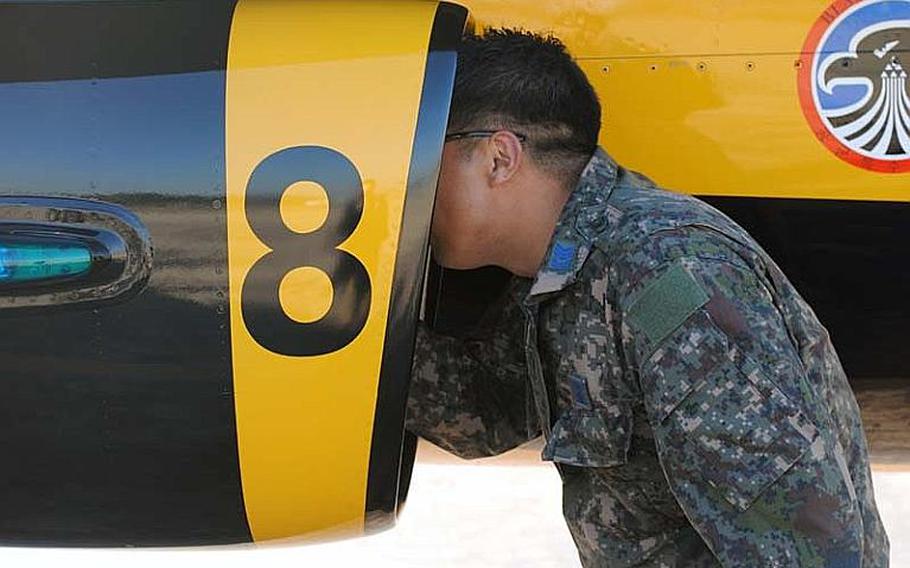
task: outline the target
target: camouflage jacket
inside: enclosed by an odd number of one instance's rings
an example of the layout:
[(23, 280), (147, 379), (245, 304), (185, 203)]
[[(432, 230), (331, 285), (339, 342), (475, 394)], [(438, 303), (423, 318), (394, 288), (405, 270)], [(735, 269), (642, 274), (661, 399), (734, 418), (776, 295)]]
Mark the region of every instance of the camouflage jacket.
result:
[(866, 446), (858, 408), (826, 330), (771, 259), (746, 232), (721, 213), (694, 198), (660, 190), (641, 175), (622, 169), (600, 149), (588, 164), (563, 211), (542, 267), (533, 281), (519, 279), (495, 316), (494, 335), (473, 342), (419, 331), (407, 426), (419, 435), (465, 458), (504, 452), (542, 433), (545, 439), (543, 459), (555, 462), (564, 481), (564, 513), (584, 566), (888, 566), (888, 542), (875, 506)]

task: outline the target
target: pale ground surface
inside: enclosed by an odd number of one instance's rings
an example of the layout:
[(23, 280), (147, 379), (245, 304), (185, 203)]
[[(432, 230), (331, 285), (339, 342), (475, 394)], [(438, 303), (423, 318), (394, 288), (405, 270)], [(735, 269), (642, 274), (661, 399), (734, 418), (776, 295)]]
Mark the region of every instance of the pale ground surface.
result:
[[(178, 567), (263, 568), (366, 566), (371, 568), (414, 567), (579, 567), (575, 549), (560, 513), (560, 483), (553, 467), (535, 462), (537, 448), (519, 449), (499, 459), (466, 464), (424, 445), (421, 450), (407, 507), (397, 528), (372, 537), (336, 543), (304, 546), (215, 548), (191, 550), (84, 550), (0, 549), (0, 565), (5, 567), (32, 566), (70, 566), (101, 568), (174, 568)], [(877, 497), (892, 543), (892, 568), (910, 568), (910, 468), (889, 465), (874, 472)]]

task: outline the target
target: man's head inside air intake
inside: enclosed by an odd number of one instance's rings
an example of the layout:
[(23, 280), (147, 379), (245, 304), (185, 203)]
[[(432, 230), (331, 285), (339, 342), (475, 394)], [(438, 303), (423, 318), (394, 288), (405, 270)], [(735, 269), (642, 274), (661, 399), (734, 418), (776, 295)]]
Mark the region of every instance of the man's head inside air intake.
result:
[(432, 231), (434, 255), (443, 266), (462, 269), (497, 264), (517, 274), (530, 276), (536, 272), (549, 243), (550, 231), (581, 172), (596, 149), (601, 120), (600, 102), (588, 79), (558, 39), (515, 30), (489, 30), (482, 36), (468, 36), (459, 49), (456, 79), (440, 177)]

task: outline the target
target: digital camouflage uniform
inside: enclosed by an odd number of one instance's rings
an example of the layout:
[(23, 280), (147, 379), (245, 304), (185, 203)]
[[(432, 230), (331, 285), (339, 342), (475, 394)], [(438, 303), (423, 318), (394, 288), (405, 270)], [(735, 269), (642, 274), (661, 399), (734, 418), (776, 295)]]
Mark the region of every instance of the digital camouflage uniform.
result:
[(693, 198), (657, 189), (648, 179), (619, 167), (600, 149), (584, 171), (561, 216), (542, 267), (533, 282), (519, 278), (493, 318), (494, 333), (471, 342), (419, 330), (407, 428), (439, 446), (466, 458), (495, 455), (542, 434), (546, 442), (542, 458), (556, 463), (564, 484), (564, 514), (584, 566), (888, 566), (888, 543), (874, 503), (866, 444), (855, 399), (824, 327), (774, 263), (743, 229), (709, 206)]

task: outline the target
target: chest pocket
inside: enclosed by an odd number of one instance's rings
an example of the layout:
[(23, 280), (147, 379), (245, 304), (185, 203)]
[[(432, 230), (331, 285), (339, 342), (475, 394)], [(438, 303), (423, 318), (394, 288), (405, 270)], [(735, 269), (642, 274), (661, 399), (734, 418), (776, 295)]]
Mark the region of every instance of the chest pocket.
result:
[(818, 436), (817, 428), (765, 373), (763, 369), (736, 346), (730, 345), (725, 334), (713, 324), (707, 314), (701, 310), (666, 340), (644, 364), (641, 376), (646, 405), (669, 478), (679, 480), (698, 476), (721, 493), (729, 503), (744, 511), (770, 485), (786, 472), (807, 451)]
[(602, 408), (586, 408), (574, 407), (564, 412), (555, 423), (542, 455), (543, 459), (569, 465), (584, 467), (611, 467), (626, 464), (632, 428), (631, 408), (622, 401)]

